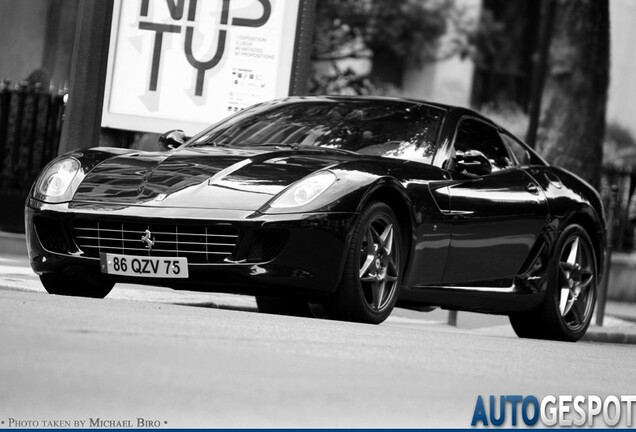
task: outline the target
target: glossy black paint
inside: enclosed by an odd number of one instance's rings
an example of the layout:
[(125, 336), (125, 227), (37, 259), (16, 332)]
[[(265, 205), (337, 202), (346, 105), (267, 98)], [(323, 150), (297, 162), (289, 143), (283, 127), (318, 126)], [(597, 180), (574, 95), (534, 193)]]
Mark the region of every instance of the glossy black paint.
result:
[[(471, 110), (426, 103), (444, 113), (431, 163), (360, 154), (334, 149), (310, 147), (182, 147), (166, 152), (144, 152), (107, 148), (86, 149), (69, 154), (81, 162), (84, 178), (70, 203), (48, 204), (33, 190), (25, 211), (29, 255), (33, 269), (39, 274), (54, 272), (100, 277), (99, 260), (86, 258), (71, 238), (74, 219), (133, 221), (175, 221), (185, 225), (210, 221), (230, 223), (239, 229), (239, 242), (229, 259), (220, 264), (190, 265), (191, 278), (186, 281), (117, 278), (122, 281), (163, 285), (178, 289), (300, 296), (316, 299), (327, 298), (338, 287), (353, 226), (361, 209), (374, 200), (388, 202), (400, 220), (406, 259), (400, 303), (408, 308), (430, 305), (495, 313), (507, 313), (530, 309), (542, 300), (545, 290), (545, 267), (560, 231), (571, 222), (584, 226), (594, 244), (598, 266), (602, 273), (605, 231), (600, 197), (589, 185), (565, 170), (549, 166), (529, 150), (533, 162), (481, 175), (459, 172), (453, 165), (458, 123), (467, 118), (476, 119), (503, 133), (502, 129)], [(315, 172), (327, 169), (334, 173), (338, 180), (310, 204), (292, 209), (271, 208), (271, 201), (295, 182)], [(258, 263), (246, 260), (252, 238), (262, 229), (282, 230), (290, 234), (282, 251), (272, 259)], [(35, 227), (38, 217), (55, 221), (66, 244), (64, 252), (45, 249)], [(345, 104), (361, 98), (322, 97), (286, 99), (278, 104), (320, 102)], [(383, 105), (388, 100), (364, 98)], [(405, 101), (416, 106), (423, 102)]]

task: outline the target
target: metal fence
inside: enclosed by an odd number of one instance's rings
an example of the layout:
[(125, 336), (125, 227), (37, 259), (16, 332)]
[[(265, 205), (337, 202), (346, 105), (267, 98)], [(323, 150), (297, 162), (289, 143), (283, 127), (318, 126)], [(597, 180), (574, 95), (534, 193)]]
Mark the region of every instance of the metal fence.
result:
[(10, 193), (25, 194), (42, 167), (57, 154), (59, 144), (64, 106), (63, 93), (43, 88), (40, 84), (30, 85), (25, 82), (12, 86), (10, 81), (4, 80), (0, 85), (0, 190), (4, 194)]
[(8, 80), (3, 80), (0, 85), (0, 229), (19, 232), (24, 230), (22, 216), (24, 204), (29, 188), (42, 168), (57, 154), (60, 139), (64, 106), (64, 92), (45, 88), (41, 85), (24, 82), (14, 85)]
[(605, 167), (602, 171), (600, 192), (602, 197), (607, 217), (612, 213), (611, 224), (608, 217), (608, 235), (611, 229), (611, 250), (627, 252), (632, 251), (636, 245), (634, 243), (634, 222), (635, 214), (634, 192), (636, 188), (636, 171), (633, 167), (625, 168)]

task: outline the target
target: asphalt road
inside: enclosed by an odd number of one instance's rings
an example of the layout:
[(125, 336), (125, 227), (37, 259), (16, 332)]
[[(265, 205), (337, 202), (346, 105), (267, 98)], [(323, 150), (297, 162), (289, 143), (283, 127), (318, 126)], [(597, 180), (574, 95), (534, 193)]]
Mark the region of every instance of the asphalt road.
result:
[(626, 345), (583, 343), (572, 344), (519, 339), (508, 333), (493, 335), (464, 328), (455, 329), (441, 324), (435, 314), (399, 312), (386, 323), (377, 326), (253, 313), (252, 298), (175, 292), (165, 289), (118, 286), (105, 301), (45, 295), (19, 259), (0, 258), (0, 418), (6, 428), (10, 421), (86, 421), (94, 420), (126, 422), (135, 427), (139, 417), (168, 427), (469, 427), (477, 396), (516, 394), (542, 396), (550, 394), (615, 395), (635, 393), (634, 347)]

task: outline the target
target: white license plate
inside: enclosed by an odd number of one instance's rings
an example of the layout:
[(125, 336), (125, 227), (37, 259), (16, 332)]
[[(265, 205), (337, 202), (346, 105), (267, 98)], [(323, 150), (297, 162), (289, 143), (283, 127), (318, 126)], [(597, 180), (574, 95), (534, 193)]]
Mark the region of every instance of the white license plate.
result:
[(188, 267), (187, 258), (171, 257), (151, 257), (124, 255), (105, 253), (100, 253), (101, 273), (138, 277), (169, 278), (188, 278)]

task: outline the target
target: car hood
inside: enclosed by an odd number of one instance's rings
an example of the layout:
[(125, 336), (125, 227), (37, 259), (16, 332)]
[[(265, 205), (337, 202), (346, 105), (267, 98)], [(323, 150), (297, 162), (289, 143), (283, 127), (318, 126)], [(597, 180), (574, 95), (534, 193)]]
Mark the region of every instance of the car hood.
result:
[(104, 202), (116, 204), (196, 208), (249, 210), (257, 210), (290, 184), (322, 168), (336, 164), (346, 158), (345, 153), (320, 150), (274, 150), (211, 148), (183, 148), (169, 153), (139, 152), (113, 156), (101, 162), (88, 172), (72, 199), (76, 202)]

